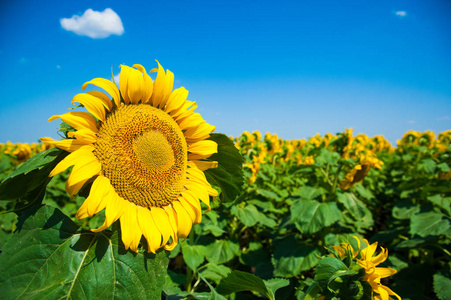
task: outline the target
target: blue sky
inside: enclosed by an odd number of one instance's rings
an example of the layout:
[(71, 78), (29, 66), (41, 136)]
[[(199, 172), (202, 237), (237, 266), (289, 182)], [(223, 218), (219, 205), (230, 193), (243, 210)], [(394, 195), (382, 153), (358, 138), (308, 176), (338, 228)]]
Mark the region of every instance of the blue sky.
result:
[[(286, 139), (299, 139), (329, 132), (336, 133), (352, 127), (355, 133), (386, 136), (393, 144), (408, 130), (441, 132), (451, 128), (451, 1), (186, 1), (148, 1), (140, 3), (129, 1), (22, 1), (2, 0), (0, 4), (0, 54), (2, 58), (0, 101), (0, 142), (33, 142), (44, 136), (57, 137), (58, 122), (47, 123), (47, 119), (52, 115), (66, 112), (74, 95), (81, 92), (82, 83), (96, 77), (111, 78), (111, 67), (117, 76), (120, 64), (141, 64), (149, 69), (156, 66), (155, 59), (175, 74), (175, 87), (184, 86), (190, 91), (189, 99), (197, 101), (199, 111), (209, 123), (218, 126), (216, 131), (236, 136), (245, 131), (273, 132)], [(117, 18), (86, 24), (77, 29), (77, 20), (60, 22), (76, 15), (81, 16), (89, 9), (95, 12), (104, 12), (108, 7)]]

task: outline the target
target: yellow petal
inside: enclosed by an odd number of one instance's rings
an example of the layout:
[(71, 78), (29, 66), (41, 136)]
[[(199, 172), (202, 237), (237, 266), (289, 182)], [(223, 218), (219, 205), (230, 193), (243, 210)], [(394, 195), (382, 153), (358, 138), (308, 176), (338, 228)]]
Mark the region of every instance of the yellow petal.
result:
[(192, 226), (192, 220), (186, 211), (183, 207), (180, 202), (176, 201), (175, 200), (172, 204), (172, 205), (176, 213), (177, 221), (177, 234), (178, 238), (184, 239), (188, 236)]
[(91, 231), (95, 232), (99, 232), (104, 230), (110, 226), (123, 215), (123, 214), (125, 210), (127, 204), (128, 206), (128, 201), (125, 200), (115, 193), (113, 193), (112, 197), (105, 210), (105, 220), (103, 224), (103, 225), (96, 229), (91, 229)]
[(153, 82), (151, 78), (147, 73), (145, 69), (142, 65), (138, 64), (134, 64), (133, 67), (137, 68), (139, 71), (143, 73), (143, 78), (142, 97), (142, 103), (146, 103), (150, 100), (153, 90)]
[(165, 109), (166, 112), (170, 113), (176, 110), (178, 110), (182, 107), (186, 100), (189, 92), (183, 87), (174, 90), (171, 94), (166, 104)]
[(210, 136), (210, 133), (214, 132), (216, 128), (215, 126), (211, 125), (206, 122), (202, 122), (199, 126), (190, 128), (186, 130), (184, 134), (187, 140), (187, 142), (194, 142), (206, 139)]
[(122, 239), (126, 250), (129, 249), (135, 252), (138, 252), (138, 248), (139, 244), (142, 234), (142, 232), (137, 220), (138, 220), (138, 207), (135, 205), (129, 202), (129, 205), (126, 205), (124, 212), (120, 219)]
[(381, 278), (385, 278), (390, 276), (398, 272), (395, 269), (387, 268), (376, 267), (375, 270), (375, 274), (377, 274), (377, 276)]
[(84, 91), (87, 85), (90, 84), (97, 86), (103, 89), (113, 97), (113, 100), (117, 107), (118, 106), (120, 105), (120, 95), (119, 91), (117, 87), (112, 81), (102, 78), (96, 78), (83, 84), (82, 89)]
[(197, 106), (196, 102), (186, 100), (183, 104), (178, 110), (173, 110), (170, 114), (174, 119), (175, 120), (179, 122), (181, 120), (194, 114), (194, 110), (197, 109), (198, 106)]
[(101, 121), (104, 121), (106, 116), (105, 109), (104, 105), (102, 100), (92, 95), (84, 93), (80, 93), (80, 94), (75, 95), (72, 100), (72, 105), (76, 102), (80, 103), (81, 104), (93, 115), (98, 119)]
[(182, 191), (183, 200), (179, 200), (188, 212), (191, 215), (187, 208), (187, 206), (183, 203), (184, 201), (190, 205), (190, 208), (194, 214), (195, 218), (193, 219), (193, 223), (200, 224), (202, 220), (202, 212), (199, 200), (198, 199), (192, 192), (188, 191)]
[(99, 174), (101, 169), (101, 164), (97, 159), (89, 162), (85, 164), (77, 163), (73, 168), (71, 174), (67, 180), (71, 186), (76, 184), (80, 182), (93, 177), (94, 176)]
[[(164, 97), (169, 97), (170, 93), (167, 92), (170, 88), (172, 91), (172, 86), (173, 82), (172, 83), (170, 82), (171, 78), (171, 73), (172, 75), (172, 81), (173, 81), (173, 74), (169, 70), (167, 76), (165, 73), (163, 68), (157, 60), (158, 66), (158, 72), (153, 87), (153, 92), (150, 100), (150, 104), (155, 107), (160, 107), (160, 103), (164, 102), (165, 103), (167, 102), (167, 98)], [(154, 72), (153, 68), (150, 72)]]
[(203, 122), (205, 122), (199, 113), (194, 113), (191, 116), (182, 120), (178, 123), (181, 130), (186, 130), (192, 127), (197, 127)]
[(90, 194), (86, 200), (90, 199), (87, 209), (88, 215), (92, 216), (105, 208), (108, 203), (111, 202), (112, 195), (111, 190), (113, 189), (110, 183), (109, 179), (103, 176), (98, 176), (94, 182), (91, 188)]
[(69, 112), (62, 115), (55, 115), (50, 118), (49, 117), (49, 121), (52, 121), (58, 118), (59, 118), (66, 123), (77, 130), (81, 130), (82, 129), (87, 128), (96, 133), (98, 132), (97, 124), (95, 120), (90, 113), (86, 112), (72, 111), (74, 112)]
[(174, 79), (174, 75), (170, 70), (166, 70), (165, 82), (164, 89), (163, 97), (158, 105), (159, 108), (164, 108), (172, 92), (173, 88)]
[(166, 214), (167, 214), (170, 226), (172, 230), (172, 231), (171, 235), (172, 239), (171, 243), (164, 246), (164, 249), (170, 251), (174, 249), (178, 242), (177, 233), (177, 227), (176, 214), (172, 206), (167, 206), (165, 207), (164, 208)]
[[(143, 84), (143, 80), (142, 73), (139, 71), (135, 69), (128, 67), (126, 67), (130, 70), (126, 73), (127, 75), (127, 89), (123, 92), (128, 94), (128, 98), (129, 98), (131, 103), (136, 104), (141, 100), (142, 96)], [(125, 67), (127, 66), (122, 66)]]
[(140, 228), (143, 234), (147, 241), (148, 245), (148, 252), (154, 253), (161, 247), (161, 243), (162, 237), (160, 232), (157, 228), (154, 221), (149, 209), (138, 206), (138, 220)]
[(41, 138), (41, 141), (46, 145), (53, 145), (58, 148), (69, 152), (73, 152), (79, 149), (84, 146), (86, 146), (86, 144), (78, 140), (74, 139), (68, 139), (60, 141), (55, 141), (50, 138)]
[(91, 130), (87, 128), (83, 128), (85, 129), (81, 129), (74, 132), (68, 132), (67, 135), (68, 137), (75, 138), (81, 142), (82, 142), (88, 145), (91, 144), (92, 144), (97, 141), (96, 133), (95, 133)]
[(83, 180), (79, 182), (74, 183), (71, 185), (69, 181), (66, 181), (65, 188), (65, 189), (70, 196), (73, 197), (76, 193), (80, 192), (79, 191), (83, 186), (90, 178)]
[(121, 65), (119, 66), (121, 69), (119, 82), (120, 92), (125, 103), (125, 104), (129, 104), (130, 102), (130, 98), (127, 92), (128, 88), (128, 81), (129, 73), (131, 72), (131, 68), (125, 65)]
[(212, 154), (217, 153), (217, 148), (218, 146), (216, 142), (209, 140), (203, 140), (205, 141), (201, 141), (193, 143), (189, 145), (188, 146), (188, 151), (193, 154), (196, 154), (204, 156), (207, 155), (211, 156)]
[(190, 160), (189, 162), (188, 160), (188, 165), (193, 165), (200, 169), (202, 171), (209, 170), (207, 169), (219, 167), (218, 166), (218, 162), (216, 161), (210, 161), (194, 160)]
[(194, 196), (201, 200), (201, 201), (208, 206), (208, 212), (210, 209), (210, 200), (209, 195), (205, 187), (192, 181), (188, 181), (185, 185), (186, 189), (192, 191)]
[(93, 155), (92, 151), (94, 150), (94, 146), (85, 146), (75, 151), (68, 155), (56, 165), (49, 175), (49, 177), (52, 177), (62, 172), (71, 166), (76, 164), (78, 163), (85, 164), (90, 162), (97, 158)]
[(159, 232), (161, 233), (162, 237), (162, 244), (159, 246), (165, 245), (168, 241), (171, 235), (171, 230), (169, 220), (167, 215), (164, 210), (164, 209), (156, 207), (152, 207), (150, 211), (153, 219)]
[(196, 215), (194, 211), (189, 204), (183, 197), (179, 197), (178, 199), (180, 203), (185, 210), (188, 214), (193, 224), (194, 224), (196, 219)]
[(95, 91), (89, 91), (86, 93), (94, 96), (102, 100), (103, 103), (106, 109), (107, 107), (108, 111), (111, 111), (112, 107), (113, 107), (112, 102), (108, 95), (100, 91)]

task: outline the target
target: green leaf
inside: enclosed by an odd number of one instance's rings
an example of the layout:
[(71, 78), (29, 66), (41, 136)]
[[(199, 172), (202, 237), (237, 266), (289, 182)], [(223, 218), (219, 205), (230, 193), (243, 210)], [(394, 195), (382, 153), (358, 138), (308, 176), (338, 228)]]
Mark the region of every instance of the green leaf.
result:
[(168, 260), (166, 252), (161, 250), (155, 255), (140, 252), (136, 254), (125, 250), (120, 239), (118, 232), (112, 234), (79, 231), (79, 227), (59, 210), (45, 205), (28, 218), (23, 215), (33, 213), (28, 211), (22, 215), (17, 231), (4, 247), (3, 252), (0, 256), (0, 293), (4, 299), (20, 299), (24, 298), (45, 299), (70, 298), (81, 299), (91, 298), (96, 299), (106, 298), (131, 299), (159, 299), (164, 285)]
[(336, 258), (332, 257), (328, 257), (321, 259), (318, 263), (317, 267), (315, 269), (315, 275), (314, 280), (319, 283), (324, 290), (326, 288), (330, 278), (335, 274), (340, 271), (345, 272), (349, 270), (347, 266), (340, 260)]
[(274, 241), (275, 245), (273, 261), (274, 269), (274, 275), (287, 278), (297, 276), (302, 271), (308, 270), (315, 266), (319, 259), (318, 257), (321, 253), (316, 247), (308, 246), (294, 236), (292, 235), (284, 238), (278, 241)]
[(410, 229), (410, 233), (412, 236), (416, 234), (421, 237), (425, 237), (429, 235), (440, 235), (446, 233), (450, 226), (450, 219), (441, 213), (434, 212), (434, 211), (416, 214), (411, 217)]
[(446, 162), (443, 162), (437, 165), (437, 169), (438, 168), (441, 170), (439, 171), (446, 172), (444, 173), (451, 171), (450, 167), (449, 166)]
[(408, 200), (403, 200), (396, 203), (394, 207), (393, 206), (392, 214), (394, 218), (403, 220), (404, 219), (410, 219), (412, 215), (416, 214), (420, 210), (420, 206), (413, 203), (414, 202), (410, 199), (406, 199)]
[(332, 202), (325, 203), (321, 203), (314, 200), (301, 200), (293, 204), (291, 208), (291, 217), (295, 224), (298, 229), (303, 233), (310, 234), (315, 233), (319, 231), (325, 227), (329, 226), (333, 224), (339, 220), (341, 216), (341, 212), (337, 207), (336, 203)]
[(344, 205), (347, 211), (353, 216), (355, 220), (363, 225), (363, 227), (368, 228), (372, 226), (373, 220), (371, 212), (366, 206), (363, 202), (356, 198), (355, 194), (349, 193), (338, 193), (337, 201)]
[(317, 299), (318, 294), (322, 291), (318, 282), (313, 282), (309, 287), (305, 293), (303, 300), (313, 300)]
[(184, 243), (181, 243), (182, 252), (185, 263), (192, 269), (190, 270), (196, 271), (198, 267), (202, 264), (205, 258), (206, 251), (206, 247), (202, 245), (190, 245), (186, 242), (182, 242)]
[[(203, 274), (198, 274), (198, 275), (207, 285), (210, 289), (210, 293), (206, 299), (211, 300), (226, 300), (226, 298), (218, 293), (215, 289), (202, 275)], [(196, 299), (201, 299), (203, 298), (196, 297)]]
[(438, 194), (436, 194), (436, 195), (428, 197), (427, 199), (434, 204), (440, 208), (441, 208), (447, 212), (448, 216), (451, 216), (451, 197), (446, 197), (444, 198), (442, 197)]
[(289, 284), (289, 281), (282, 279), (270, 280), (266, 282), (254, 275), (249, 273), (236, 270), (231, 272), (228, 276), (221, 281), (216, 290), (221, 294), (226, 295), (242, 291), (251, 291), (259, 293), (263, 295), (269, 299), (274, 300), (274, 295), (276, 290)]
[(322, 188), (307, 186), (308, 185), (304, 186), (300, 189), (299, 196), (304, 200), (313, 200), (317, 197), (322, 195), (326, 193), (326, 190)]
[(430, 159), (424, 159), (420, 165), (419, 164), (419, 169), (423, 169), (429, 174), (433, 174), (435, 170), (436, 166), (436, 164), (434, 160)]
[(201, 270), (201, 273), (205, 278), (215, 282), (217, 284), (231, 272), (231, 269), (226, 266), (209, 263), (205, 265), (205, 269)]
[(270, 299), (276, 299), (275, 296), (276, 291), (281, 288), (288, 286), (290, 284), (289, 280), (281, 278), (271, 278), (273, 279), (265, 280), (264, 281), (264, 282), (270, 294)]
[(439, 299), (444, 300), (450, 299), (451, 295), (451, 277), (449, 273), (447, 272), (442, 272), (435, 274), (433, 277), (433, 281), (434, 291)]
[(233, 258), (240, 253), (238, 244), (233, 242), (229, 240), (216, 240), (215, 242), (207, 246), (206, 257), (208, 261), (212, 263), (221, 264), (229, 261)]
[(37, 189), (43, 184), (47, 184), (49, 180), (48, 176), (53, 168), (69, 153), (56, 148), (53, 148), (36, 154), (20, 166), (12, 173), (1, 182), (0, 187), (0, 200), (14, 200), (25, 196), (30, 192)]
[(258, 223), (259, 217), (259, 212), (257, 208), (253, 205), (249, 204), (244, 207), (234, 206), (233, 206), (231, 210), (232, 214), (233, 214), (245, 225), (249, 227), (251, 227)]
[(218, 167), (204, 171), (204, 172), (209, 183), (220, 188), (221, 190), (219, 197), (222, 202), (229, 202), (234, 200), (240, 193), (244, 180), (242, 167), (243, 159), (238, 150), (234, 145), (234, 144), (226, 135), (214, 133), (210, 135), (209, 140), (214, 140), (218, 145), (218, 153), (213, 154), (208, 160), (218, 162)]

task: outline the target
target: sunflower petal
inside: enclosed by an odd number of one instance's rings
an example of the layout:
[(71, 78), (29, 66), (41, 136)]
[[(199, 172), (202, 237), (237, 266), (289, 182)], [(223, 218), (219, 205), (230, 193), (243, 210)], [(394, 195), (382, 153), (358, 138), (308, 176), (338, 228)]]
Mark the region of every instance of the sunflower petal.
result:
[(85, 129), (81, 129), (74, 132), (69, 132), (68, 131), (67, 136), (71, 138), (75, 138), (81, 142), (82, 142), (88, 145), (91, 144), (93, 144), (97, 139), (96, 134), (91, 130), (87, 128), (83, 128)]
[(184, 206), (183, 203), (184, 200), (189, 205), (195, 216), (194, 220), (192, 221), (196, 224), (200, 224), (202, 220), (202, 212), (199, 200), (190, 191), (186, 190), (187, 191), (182, 192), (183, 200), (181, 202), (179, 198), (179, 200), (187, 211), (188, 211), (185, 204)]
[(54, 120), (58, 118), (61, 118), (61, 120), (77, 130), (81, 130), (82, 129), (87, 128), (96, 133), (98, 132), (97, 124), (95, 120), (91, 114), (87, 112), (86, 112), (72, 111), (74, 112), (69, 112), (62, 115), (55, 115), (48, 119), (49, 122)]
[(68, 179), (66, 180), (70, 183), (67, 184), (72, 186), (87, 179), (89, 179), (93, 177), (94, 176), (99, 174), (101, 170), (101, 164), (97, 159), (89, 162), (85, 164), (81, 164), (79, 163), (75, 165)]
[[(157, 60), (158, 67), (158, 71), (157, 76), (154, 82), (153, 91), (150, 101), (150, 104), (155, 107), (161, 107), (160, 104), (162, 103), (166, 103), (171, 91), (173, 87), (173, 74), (168, 69), (166, 75), (163, 68)], [(154, 72), (156, 69), (153, 69), (149, 72)]]
[(95, 232), (99, 232), (104, 230), (110, 226), (123, 215), (126, 205), (128, 205), (128, 201), (127, 201), (123, 199), (118, 195), (114, 192), (112, 196), (111, 201), (106, 207), (105, 212), (105, 220), (103, 224), (103, 225), (96, 229), (91, 229), (91, 231)]
[(162, 241), (160, 246), (165, 245), (168, 241), (171, 235), (171, 230), (169, 220), (167, 215), (164, 210), (164, 209), (156, 207), (152, 207), (150, 211), (152, 217), (154, 221), (159, 232), (161, 233), (162, 237)]
[(188, 145), (188, 151), (193, 154), (201, 155), (202, 156), (206, 156), (206, 155), (210, 156), (215, 153), (217, 153), (217, 148), (218, 146), (216, 142), (209, 140), (205, 140), (203, 141), (199, 141)]
[(129, 249), (135, 252), (138, 252), (138, 248), (142, 233), (141, 229), (138, 223), (138, 207), (130, 202), (129, 205), (126, 205), (124, 212), (120, 219), (122, 239), (126, 250)]
[(95, 78), (83, 84), (82, 88), (83, 92), (89, 83), (90, 84), (94, 85), (103, 89), (113, 97), (113, 100), (117, 107), (118, 106), (120, 105), (120, 95), (119, 91), (117, 87), (112, 81), (102, 78)]
[(181, 108), (185, 102), (187, 98), (189, 93), (184, 87), (180, 87), (180, 88), (174, 90), (171, 94), (167, 102), (164, 110), (169, 113), (170, 113)]
[(138, 220), (140, 228), (143, 234), (147, 241), (148, 245), (148, 252), (156, 253), (154, 252), (161, 247), (161, 241), (162, 237), (161, 234), (157, 228), (150, 212), (149, 209), (138, 206)]
[(112, 107), (113, 107), (112, 102), (108, 95), (107, 95), (104, 93), (103, 92), (94, 90), (95, 91), (89, 91), (86, 93), (94, 96), (102, 100), (103, 104), (108, 110), (109, 111), (111, 111)]
[(142, 96), (142, 103), (147, 103), (150, 99), (152, 95), (153, 89), (153, 82), (151, 78), (147, 73), (145, 69), (142, 65), (138, 64), (134, 64), (133, 67), (137, 68), (142, 74), (143, 72), (143, 77)]
[(80, 164), (87, 163), (97, 158), (91, 153), (94, 149), (94, 147), (92, 146), (86, 146), (85, 144), (85, 146), (73, 152), (68, 155), (56, 165), (54, 169), (50, 172), (49, 177), (52, 177), (62, 172), (71, 166), (76, 164)]
[(60, 141), (56, 141), (50, 138), (41, 138), (41, 141), (46, 145), (52, 145), (58, 148), (69, 152), (73, 152), (79, 149), (84, 146), (86, 146), (86, 144), (78, 140), (74, 139), (68, 139)]
[(218, 162), (216, 161), (211, 161), (196, 160), (192, 160), (188, 161), (188, 165), (191, 165), (189, 164), (196, 166), (199, 170), (203, 171), (207, 170), (211, 168), (217, 168), (218, 166)]
[(178, 238), (185, 239), (187, 238), (191, 229), (192, 225), (192, 220), (188, 213), (183, 207), (180, 202), (176, 201), (175, 200), (172, 204), (172, 205), (176, 213), (177, 221), (177, 232)]
[(171, 235), (172, 239), (171, 243), (164, 246), (164, 249), (170, 251), (174, 249), (178, 242), (177, 233), (177, 227), (176, 214), (172, 206), (168, 206), (164, 207), (164, 209), (166, 214), (167, 214), (169, 222), (170, 225), (172, 230), (172, 234)]
[(83, 105), (90, 113), (103, 122), (104, 121), (106, 116), (104, 103), (101, 99), (89, 94), (85, 93), (81, 93), (76, 95), (72, 98), (72, 103), (73, 105), (76, 101), (77, 102)]

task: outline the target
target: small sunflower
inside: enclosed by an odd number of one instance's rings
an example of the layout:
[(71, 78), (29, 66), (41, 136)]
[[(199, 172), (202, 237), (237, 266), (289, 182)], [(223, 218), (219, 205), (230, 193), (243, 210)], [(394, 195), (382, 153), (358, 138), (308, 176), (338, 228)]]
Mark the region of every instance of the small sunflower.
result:
[(73, 111), (60, 115), (53, 115), (49, 120), (61, 119), (76, 130), (67, 134), (67, 139), (60, 141), (44, 138), (40, 139), (47, 145), (52, 145), (71, 153), (50, 172), (51, 177), (73, 166), (71, 173), (66, 183), (66, 191), (73, 197), (85, 185), (92, 183), (88, 196), (77, 212), (76, 217), (80, 219), (92, 216), (105, 209), (105, 220), (102, 226), (91, 231), (98, 232), (104, 230), (117, 220), (120, 220), (122, 240), (126, 248), (137, 252), (142, 235), (147, 240), (148, 251), (153, 253), (160, 248), (171, 250), (176, 246), (178, 239), (187, 237), (193, 224), (201, 223), (202, 213), (199, 199), (210, 208), (210, 198), (218, 195), (217, 191), (210, 186), (203, 171), (217, 166), (217, 162), (205, 160), (218, 151), (215, 141), (207, 140), (215, 128), (204, 120), (199, 113), (194, 112), (197, 107), (196, 103), (187, 100), (188, 92), (184, 87), (173, 90), (174, 74), (168, 70), (165, 71), (158, 62), (158, 69), (153, 69), (149, 72), (158, 72), (154, 82), (143, 67), (137, 63), (132, 67), (121, 65), (119, 88), (111, 80), (96, 78), (83, 84), (83, 92), (89, 84), (102, 88), (113, 98), (100, 91), (90, 91), (75, 95), (71, 104), (78, 102), (90, 112)]
[(371, 244), (365, 239), (362, 240), (369, 246), (361, 250), (360, 245), (360, 241), (357, 237), (353, 237), (357, 240), (360, 254), (357, 258), (357, 262), (361, 267), (365, 269), (365, 274), (362, 279), (368, 281), (373, 289), (373, 291), (378, 294), (373, 296), (373, 300), (385, 300), (394, 299), (389, 296), (394, 296), (400, 300), (402, 298), (394, 292), (389, 288), (385, 286), (380, 282), (382, 278), (386, 278), (398, 272), (395, 269), (379, 267), (377, 267), (380, 263), (384, 262), (388, 257), (388, 251), (381, 246), (382, 251), (378, 254), (374, 256), (377, 248), (378, 242)]

